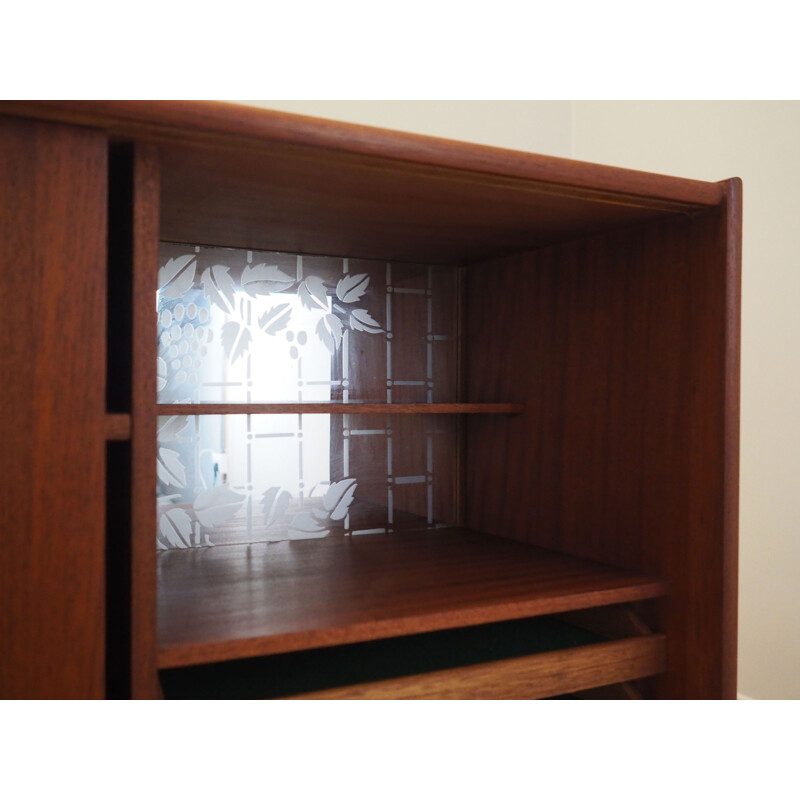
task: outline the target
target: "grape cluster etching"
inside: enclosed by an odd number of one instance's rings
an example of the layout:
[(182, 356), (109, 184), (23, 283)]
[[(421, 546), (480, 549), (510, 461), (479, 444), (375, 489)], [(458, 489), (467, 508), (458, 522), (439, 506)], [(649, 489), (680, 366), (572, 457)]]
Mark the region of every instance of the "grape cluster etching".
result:
[[(246, 265), (236, 280), (228, 266), (219, 263), (200, 270), (196, 252), (170, 258), (158, 272), (160, 306), (158, 312), (160, 348), (157, 363), (157, 391), (196, 384), (198, 369), (215, 334), (209, 326), (212, 307), (225, 314), (218, 335), (225, 356), (232, 365), (247, 354), (257, 336), (275, 336), (289, 327), (293, 309), (285, 296), (295, 294), (304, 308), (315, 314), (314, 334), (333, 356), (342, 345), (345, 329), (370, 335), (384, 332), (380, 325), (360, 303), (371, 281), (367, 274), (346, 274), (331, 287), (319, 276), (293, 277), (277, 266), (264, 263)], [(158, 546), (159, 550), (214, 546), (209, 534), (232, 520), (250, 498), (224, 483), (192, 490), (176, 444), (189, 424), (189, 416), (175, 416), (163, 419), (158, 432), (157, 474), (163, 493), (159, 498)], [(307, 497), (313, 501), (297, 508), (290, 493), (280, 485), (267, 489), (260, 499), (261, 519), (270, 540), (321, 538), (342, 527), (358, 486), (353, 477), (314, 487)], [(248, 303), (251, 298), (268, 298), (270, 304), (253, 320)]]
[[(179, 298), (199, 285), (208, 301), (227, 316), (221, 330), (221, 341), (227, 358), (234, 363), (248, 352), (255, 335), (275, 336), (289, 325), (292, 314), (291, 305), (280, 298), (262, 313), (255, 324), (251, 323), (246, 308), (247, 298), (291, 294), (296, 294), (305, 308), (319, 314), (314, 333), (333, 355), (340, 346), (345, 328), (371, 334), (382, 334), (383, 330), (366, 309), (354, 307), (368, 289), (370, 278), (365, 274), (346, 274), (331, 288), (332, 308), (329, 302), (329, 290), (320, 276), (310, 275), (300, 280), (287, 274), (279, 266), (263, 263), (245, 266), (237, 282), (226, 265), (218, 264), (203, 269), (199, 274), (196, 254), (188, 254), (169, 259), (159, 272), (159, 293), (162, 298)], [(166, 381), (166, 361), (158, 376)], [(169, 329), (161, 319), (162, 328)]]

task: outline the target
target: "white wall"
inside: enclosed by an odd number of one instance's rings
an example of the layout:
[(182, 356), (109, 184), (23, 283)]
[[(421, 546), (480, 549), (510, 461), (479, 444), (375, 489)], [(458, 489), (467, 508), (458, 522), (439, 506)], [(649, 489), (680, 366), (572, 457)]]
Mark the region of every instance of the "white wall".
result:
[(573, 156), (580, 159), (707, 180), (741, 176), (744, 188), (740, 552), (739, 692), (755, 698), (800, 698), (800, 194), (800, 102), (575, 102), (573, 108)]
[(565, 157), (571, 156), (571, 103), (566, 101), (330, 101), (246, 101), (250, 104), (288, 112), (441, 137)]
[(714, 181), (738, 175), (744, 182), (740, 595), (739, 692), (755, 698), (800, 698), (800, 263), (800, 157), (800, 102), (577, 102), (295, 101), (251, 101), (267, 107), (354, 122)]

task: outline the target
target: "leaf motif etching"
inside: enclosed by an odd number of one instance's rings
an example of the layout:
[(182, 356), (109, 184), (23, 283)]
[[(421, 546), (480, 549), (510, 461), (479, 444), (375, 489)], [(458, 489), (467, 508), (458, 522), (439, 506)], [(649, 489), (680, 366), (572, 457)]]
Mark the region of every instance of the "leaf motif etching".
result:
[(283, 490), (279, 487), (272, 487), (264, 491), (261, 502), (264, 518), (264, 522), (267, 527), (274, 526), (282, 521), (289, 507), (291, 500), (291, 496), (288, 491)]
[(352, 503), (357, 485), (355, 478), (347, 478), (331, 484), (323, 498), (323, 505), (331, 520), (336, 521), (343, 520), (347, 514)]
[(160, 447), (157, 459), (157, 473), (158, 479), (168, 486), (174, 486), (181, 489), (185, 488), (187, 479), (185, 469), (180, 460), (179, 454), (172, 449)]
[(157, 537), (157, 543), (160, 549), (184, 549), (189, 548), (192, 534), (192, 520), (188, 513), (181, 508), (171, 507), (162, 512), (159, 519), (159, 533)]
[(354, 478), (346, 478), (330, 484), (322, 499), (322, 508), (317, 508), (312, 511), (302, 511), (294, 516), (289, 528), (289, 540), (316, 538), (321, 538), (329, 535), (332, 527), (344, 520), (354, 499), (357, 483)]
[[(338, 281), (335, 292), (337, 299), (343, 303), (350, 305), (359, 301), (365, 294), (370, 282), (370, 277), (364, 273), (359, 274), (348, 274)], [(343, 341), (344, 325), (340, 318), (330, 313), (320, 320), (316, 328), (317, 336), (333, 355)], [(372, 317), (366, 309), (356, 308), (348, 310), (335, 304), (334, 308), (344, 316), (347, 324), (351, 330), (374, 334), (383, 333), (383, 328)]]
[[(162, 347), (158, 355), (157, 387), (159, 392), (185, 392), (183, 385), (197, 381), (197, 377), (185, 371), (198, 368), (204, 353), (214, 337), (213, 329), (204, 327), (211, 319), (209, 308), (224, 315), (219, 331), (223, 353), (230, 364), (236, 364), (248, 354), (259, 336), (274, 337), (290, 328), (293, 316), (291, 296), (295, 296), (304, 310), (314, 315), (312, 323), (317, 339), (333, 357), (342, 346), (346, 331), (380, 335), (384, 330), (368, 309), (359, 306), (364, 300), (370, 285), (370, 277), (367, 273), (345, 274), (333, 284), (316, 275), (310, 274), (299, 280), (280, 266), (266, 262), (245, 265), (239, 274), (224, 262), (205, 267), (198, 266), (201, 250), (197, 252), (169, 258), (159, 271), (159, 337)], [(194, 309), (190, 321), (172, 314), (176, 301)], [(205, 305), (197, 316), (195, 301), (186, 293), (202, 291)], [(254, 316), (252, 301), (272, 297), (276, 301), (271, 306), (260, 305)], [(187, 344), (192, 348), (190, 357), (186, 349)], [(289, 352), (296, 359), (296, 349)]]
[(279, 332), (287, 327), (291, 318), (291, 308), (289, 303), (283, 303), (273, 307), (260, 316), (259, 321), (259, 325), (266, 334), (274, 336)]
[(327, 314), (320, 319), (316, 327), (316, 333), (318, 337), (330, 352), (333, 355), (340, 345), (343, 337), (343, 327), (339, 318), (331, 314)]
[(203, 530), (216, 528), (232, 520), (246, 500), (246, 496), (235, 492), (225, 484), (200, 491), (192, 504), (173, 505), (171, 501), (181, 495), (159, 498), (159, 525), (157, 537), (157, 545), (159, 549), (182, 549), (201, 546), (205, 547), (214, 546), (207, 532)]
[(348, 274), (339, 281), (336, 288), (336, 294), (339, 300), (348, 304), (353, 303), (360, 299), (364, 294), (369, 285), (370, 279), (368, 275), (364, 274)]
[(216, 527), (224, 524), (233, 518), (246, 500), (246, 496), (235, 492), (226, 485), (221, 485), (200, 491), (193, 504), (193, 508), (198, 522), (205, 527)]
[(252, 340), (252, 335), (248, 327), (244, 324), (238, 321), (229, 321), (222, 326), (221, 335), (221, 341), (226, 355), (230, 362), (234, 363), (240, 358), (246, 354)]
[(196, 266), (196, 257), (193, 253), (170, 259), (159, 271), (158, 280), (159, 290), (162, 296), (173, 298), (179, 297), (191, 288), (194, 282)]
[(292, 520), (288, 533), (288, 538), (291, 540), (322, 538), (328, 536), (330, 532), (311, 512), (304, 511), (296, 514)]
[(356, 309), (351, 313), (350, 324), (353, 329), (373, 334), (382, 332), (383, 330), (380, 326), (365, 309)]
[(158, 429), (157, 436), (158, 442), (167, 442), (176, 440), (188, 425), (189, 419), (188, 415), (179, 415), (165, 418), (160, 424)]
[[(337, 531), (341, 534), (355, 497), (357, 482), (355, 478), (346, 478), (329, 484), (322, 497), (314, 496), (314, 489), (306, 502), (307, 506), (292, 512), (293, 501), (290, 492), (279, 486), (273, 486), (263, 492), (260, 502), (266, 541), (271, 542), (324, 538)], [(181, 501), (182, 493), (159, 497), (159, 519), (156, 540), (158, 549), (165, 550), (215, 546), (208, 534), (234, 520), (248, 500), (248, 494), (237, 492), (226, 484), (200, 490), (191, 502)], [(179, 472), (185, 483), (185, 473), (175, 452), (161, 447), (159, 463), (166, 461), (174, 472)], [(166, 436), (176, 435), (181, 430), (182, 417), (170, 417), (159, 430)], [(177, 477), (170, 472), (169, 479)]]
[(257, 295), (288, 291), (295, 283), (295, 279), (282, 271), (279, 267), (263, 263), (252, 267), (249, 265), (244, 268), (240, 281), (242, 288), (254, 299)]
[(201, 279), (202, 286), (207, 298), (224, 312), (229, 314), (234, 312), (236, 303), (235, 298), (236, 286), (229, 273), (229, 267), (222, 265), (216, 265), (203, 271)]
[(321, 309), (327, 311), (328, 307), (327, 292), (321, 277), (312, 275), (303, 280), (299, 288), (297, 293), (304, 307), (312, 311)]

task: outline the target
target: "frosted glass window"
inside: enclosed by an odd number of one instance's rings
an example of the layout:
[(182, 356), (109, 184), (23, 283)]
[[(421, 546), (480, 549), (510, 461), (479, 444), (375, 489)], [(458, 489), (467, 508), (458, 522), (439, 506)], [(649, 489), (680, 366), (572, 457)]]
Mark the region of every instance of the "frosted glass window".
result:
[(453, 268), (163, 243), (161, 247), (158, 299), (158, 395), (160, 403), (247, 402), (452, 402), (457, 400), (456, 363), (457, 275)]
[(453, 522), (455, 515), (456, 418), (439, 415), (284, 414), (280, 415), (206, 415), (159, 417), (158, 446), (158, 549), (179, 549), (227, 544), (302, 539), (432, 528)]

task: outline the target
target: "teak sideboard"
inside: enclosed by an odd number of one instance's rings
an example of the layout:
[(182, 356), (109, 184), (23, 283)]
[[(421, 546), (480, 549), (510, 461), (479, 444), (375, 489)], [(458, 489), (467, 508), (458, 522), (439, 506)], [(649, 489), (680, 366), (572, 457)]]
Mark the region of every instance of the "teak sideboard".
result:
[(217, 103), (120, 101), (9, 101), (0, 103), (0, 219), (3, 488), (0, 560), (0, 697), (12, 698), (346, 697), (385, 698), (734, 698), (736, 693), (741, 181), (706, 183)]

